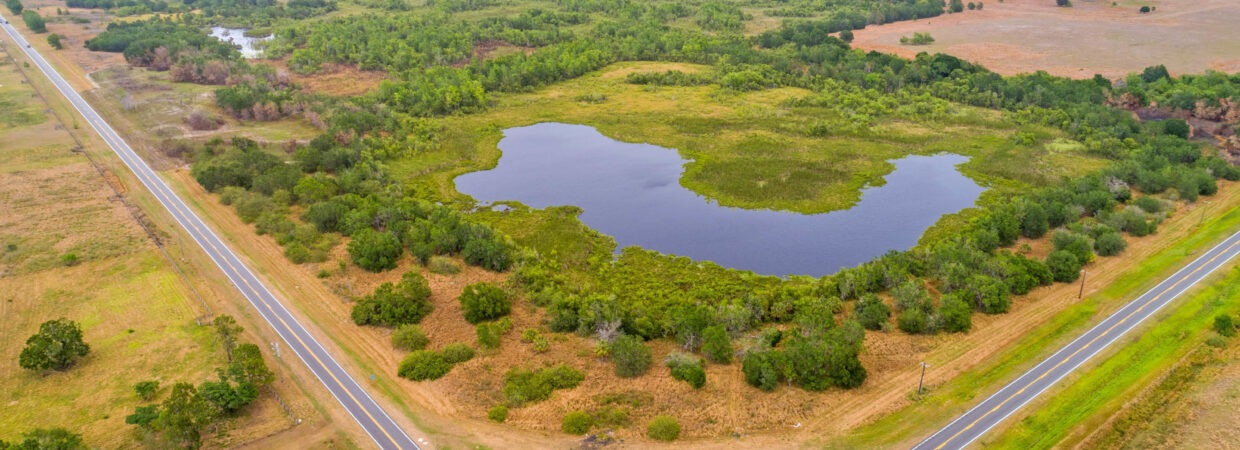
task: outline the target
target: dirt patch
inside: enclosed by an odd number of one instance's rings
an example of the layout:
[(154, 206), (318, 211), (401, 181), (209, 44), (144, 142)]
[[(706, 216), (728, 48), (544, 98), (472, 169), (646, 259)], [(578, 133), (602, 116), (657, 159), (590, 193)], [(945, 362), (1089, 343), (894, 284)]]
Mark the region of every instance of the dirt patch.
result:
[(476, 61), (480, 61), (492, 59), (511, 54), (522, 53), (528, 56), (538, 49), (535, 47), (514, 45), (500, 40), (488, 40), (477, 43), (473, 46), (471, 57), (451, 64), (451, 67), (459, 68), (463, 68)]
[[(944, 15), (939, 17), (869, 27), (855, 32), (854, 47), (898, 54), (909, 58), (922, 51), (947, 53), (978, 63), (1000, 74), (1009, 75), (1044, 70), (1054, 75), (1088, 79), (1097, 73), (1114, 79), (1156, 64), (1165, 64), (1173, 74), (1199, 73), (1209, 69), (1233, 72), (1240, 68), (1240, 27), (1234, 26), (1234, 18), (1240, 15), (1240, 4), (1227, 0), (1162, 0), (1146, 2), (1156, 7), (1154, 13), (1140, 14), (1135, 3), (1094, 0), (1079, 0), (1070, 8), (1057, 8), (1054, 2), (1041, 0), (1009, 0), (1002, 2), (986, 2), (983, 10)], [(899, 45), (899, 37), (927, 31), (936, 39), (935, 43), (924, 46)]]
[(321, 71), (313, 74), (299, 74), (288, 69), (285, 61), (269, 59), (251, 61), (255, 63), (267, 64), (290, 73), (293, 82), (298, 84), (306, 91), (332, 96), (346, 97), (364, 94), (376, 88), (382, 81), (390, 79), (384, 71), (363, 71), (352, 65), (333, 63), (324, 64)]

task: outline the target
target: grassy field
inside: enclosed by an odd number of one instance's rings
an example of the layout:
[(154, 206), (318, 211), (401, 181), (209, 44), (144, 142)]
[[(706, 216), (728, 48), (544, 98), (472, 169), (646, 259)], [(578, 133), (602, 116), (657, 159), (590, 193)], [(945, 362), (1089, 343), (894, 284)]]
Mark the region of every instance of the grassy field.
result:
[(1211, 286), (1180, 302), (1176, 309), (1160, 314), (1156, 325), (1143, 327), (1142, 333), (1126, 340), (1130, 342), (1116, 353), (1073, 379), (1071, 385), (1048, 396), (1045, 403), (1001, 434), (982, 438), (982, 445), (1004, 448), (1049, 448), (1070, 445), (1080, 440), (1089, 430), (1098, 427), (1133, 399), (1134, 394), (1158, 379), (1172, 366), (1214, 332), (1209, 330), (1214, 318), (1219, 312), (1233, 314), (1240, 306), (1240, 269), (1234, 267), (1222, 276), (1215, 276)]
[[(1194, 255), (1235, 231), (1240, 225), (1240, 207), (1230, 206), (1225, 212), (1209, 219), (1199, 229), (1149, 257), (1134, 261), (1104, 287), (1077, 303), (1059, 312), (996, 357), (940, 385), (930, 387), (927, 393), (905, 408), (831, 443), (833, 447), (886, 446), (912, 442), (963, 412), (974, 403), (1071, 339), (1112, 310), (1160, 281)], [(1175, 362), (1200, 335), (1201, 323), (1223, 304), (1213, 300), (1225, 294), (1240, 300), (1240, 291), (1232, 290), (1227, 281), (1219, 281), (1208, 290), (1197, 292), (1171, 307), (1155, 329), (1145, 328), (1136, 343), (1123, 348), (1118, 356), (1109, 358), (1102, 368), (1084, 370), (1081, 378), (1071, 377), (1072, 387), (1062, 393), (1048, 393), (1056, 406), (1063, 408), (1084, 408), (1094, 412), (1099, 406), (1095, 393), (1105, 387), (1128, 389), (1138, 378), (1147, 382), (1162, 369)], [(1069, 411), (1040, 409), (1035, 418), (1023, 421), (1012, 436), (994, 443), (1016, 448), (1051, 445), (1076, 422), (1063, 415), (1071, 413), (1079, 421), (1086, 415), (1080, 410)], [(1240, 278), (1234, 270), (1226, 279)]]
[[(123, 421), (141, 403), (131, 388), (135, 382), (154, 379), (166, 388), (176, 381), (200, 382), (209, 378), (225, 359), (211, 328), (197, 326), (195, 319), (203, 314), (202, 304), (188, 283), (142, 229), (129, 210), (116, 197), (115, 189), (141, 205), (145, 199), (141, 194), (127, 192), (126, 174), (117, 175), (105, 167), (102, 176), (77, 149), (70, 127), (64, 127), (56, 116), (72, 118), (59, 96), (45, 103), (6, 54), (0, 51), (0, 99), (4, 120), (0, 124), (0, 209), (6, 212), (0, 220), (0, 345), (0, 431), (0, 439), (14, 439), (34, 427), (62, 427), (82, 434), (87, 445), (97, 448), (126, 448), (136, 446), (134, 428)], [(62, 373), (38, 374), (18, 368), (16, 355), (42, 322), (63, 317), (79, 322), (92, 352), (70, 370)], [(278, 433), (291, 425), (288, 415), (270, 395), (264, 395), (240, 418), (228, 420), (204, 435), (213, 446), (233, 446)], [(317, 425), (297, 439), (310, 445), (326, 438), (341, 444), (351, 440), (332, 435), (338, 430)], [(212, 302), (222, 297), (197, 270), (186, 268), (191, 280)], [(293, 398), (292, 406), (304, 417), (321, 422), (306, 399)], [(291, 398), (299, 387), (295, 382), (279, 385), (276, 390)], [(185, 256), (174, 236), (164, 235), (172, 253)], [(87, 151), (104, 160), (96, 141), (87, 139)], [(45, 79), (35, 78), (39, 91), (50, 92)], [(243, 321), (249, 329), (254, 321)]]
[[(626, 142), (649, 143), (678, 150), (688, 162), (681, 184), (726, 206), (818, 213), (846, 208), (858, 201), (863, 185), (881, 185), (894, 166), (887, 161), (911, 154), (959, 153), (973, 158), (961, 168), (966, 175), (1002, 191), (1087, 173), (1103, 163), (1073, 150), (1051, 149), (1048, 144), (1061, 135), (1049, 129), (1016, 127), (996, 112), (954, 105), (940, 119), (919, 121), (892, 118), (882, 119), (863, 132), (840, 129), (825, 137), (810, 136), (806, 130), (819, 121), (834, 124), (847, 119), (819, 107), (790, 106), (785, 101), (815, 94), (805, 89), (785, 88), (736, 93), (713, 86), (689, 87), (648, 87), (625, 83), (627, 73), (675, 69), (690, 72), (709, 70), (706, 66), (641, 62), (614, 64), (596, 73), (527, 94), (496, 95), (496, 104), (487, 112), (443, 119), (444, 132), (439, 149), (393, 163), (396, 175), (408, 179), (432, 173), (433, 189), (446, 196), (456, 196), (451, 179), (460, 173), (493, 167), (501, 156), (496, 146), (506, 128), (542, 122), (578, 123), (596, 127), (606, 136)], [(1017, 145), (1010, 138), (1019, 131), (1039, 137), (1034, 145)], [(588, 95), (604, 95), (604, 101), (582, 101)]]
[[(38, 120), (6, 120), (0, 124), (0, 142), (4, 142), (5, 157), (0, 164), (0, 208), (7, 212), (0, 224), (0, 326), (0, 375), (0, 436), (9, 438), (34, 427), (60, 426), (81, 433), (91, 446), (122, 447), (132, 439), (123, 418), (138, 403), (131, 384), (148, 378), (164, 381), (202, 378), (223, 361), (223, 354), (212, 344), (213, 333), (193, 323), (197, 312), (190, 308), (191, 292), (121, 204), (110, 198), (112, 190), (81, 154), (70, 152), (75, 145), (70, 136), (42, 111), (47, 108), (5, 55), (0, 67), (0, 99), (8, 117), (31, 115)], [(92, 352), (71, 371), (43, 376), (18, 368), (15, 356), (41, 322), (65, 316), (80, 323)], [(68, 253), (78, 256), (78, 263), (70, 267), (60, 258)]]

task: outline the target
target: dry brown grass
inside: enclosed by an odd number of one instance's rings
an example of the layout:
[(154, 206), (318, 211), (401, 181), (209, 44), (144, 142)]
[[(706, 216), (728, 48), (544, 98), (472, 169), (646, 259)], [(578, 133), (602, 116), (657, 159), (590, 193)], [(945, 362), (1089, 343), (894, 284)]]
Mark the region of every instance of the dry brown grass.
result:
[[(1058, 8), (1052, 0), (1007, 0), (1003, 2), (986, 0), (984, 9), (920, 20), (873, 26), (855, 32), (854, 47), (892, 53), (910, 57), (921, 51), (947, 53), (981, 64), (995, 72), (1007, 75), (1044, 70), (1052, 74), (1076, 78), (1088, 78), (1098, 73), (1111, 78), (1120, 77), (1152, 65), (1165, 64), (1173, 74), (1198, 73), (1211, 69), (1229, 72), (1240, 70), (1240, 29), (1233, 21), (1240, 13), (1240, 4), (1229, 0), (1162, 0), (1146, 2), (1121, 1), (1116, 7), (1103, 0), (1079, 0), (1070, 8)], [(898, 39), (916, 32), (930, 32), (937, 42), (924, 46), (901, 46)], [(1157, 9), (1148, 15), (1137, 12), (1140, 4), (1151, 4)]]

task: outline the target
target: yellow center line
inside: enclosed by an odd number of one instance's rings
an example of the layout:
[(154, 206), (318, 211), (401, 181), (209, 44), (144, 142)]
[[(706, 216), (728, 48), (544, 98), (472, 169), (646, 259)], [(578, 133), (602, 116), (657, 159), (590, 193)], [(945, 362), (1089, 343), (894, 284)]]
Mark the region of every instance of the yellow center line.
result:
[(1221, 256), (1225, 254), (1237, 245), (1240, 245), (1240, 241), (1237, 241), (1187, 274), (1143, 304), (1116, 323), (1049, 369), (1045, 370), (1042, 374), (1016, 392), (1007, 397), (995, 407), (990, 410), (936, 447), (935, 450), (939, 450), (981, 421), (990, 414), (996, 411), (1009, 401), (1022, 393), (1028, 388), (1048, 375), (1082, 351), (1091, 346), (1099, 339), (1108, 334), (1118, 326), (1150, 304), (1156, 301), (1184, 281), (1190, 278), (1197, 272), (1209, 265)]
[[(271, 311), (275, 317), (315, 360), (341, 388), (356, 405), (373, 423), (377, 425), (382, 433), (399, 448), (399, 444), (388, 431), (353, 394), (327, 366), (319, 357), (301, 338), (288, 324), (283, 318), (279, 316), (263, 296), (259, 295), (259, 291), (253, 287), (242, 273), (228, 258), (221, 256), (224, 254), (210, 239), (206, 239), (207, 243), (216, 253), (220, 255), (226, 265), (236, 273), (249, 290)], [(179, 216), (205, 238), (207, 235), (185, 212), (180, 210), (180, 205), (169, 200), (168, 196), (158, 189), (154, 189), (151, 191), (172, 206), (169, 210)], [(138, 176), (149, 181), (149, 178), (139, 171), (134, 171)], [(112, 144), (111, 139), (104, 134), (105, 140)], [(151, 186), (158, 186), (154, 182)]]

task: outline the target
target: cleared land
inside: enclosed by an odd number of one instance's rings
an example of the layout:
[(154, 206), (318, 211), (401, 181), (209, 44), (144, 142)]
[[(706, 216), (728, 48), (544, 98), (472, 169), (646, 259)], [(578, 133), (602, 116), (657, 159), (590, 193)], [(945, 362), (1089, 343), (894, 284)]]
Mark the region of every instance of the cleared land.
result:
[[(985, 1), (984, 9), (926, 19), (868, 27), (855, 32), (854, 47), (911, 57), (920, 52), (947, 53), (981, 64), (997, 73), (1008, 75), (1043, 70), (1052, 74), (1076, 78), (1088, 78), (1097, 73), (1114, 79), (1153, 65), (1164, 64), (1173, 74), (1198, 73), (1211, 69), (1232, 73), (1240, 70), (1240, 27), (1235, 27), (1235, 18), (1240, 16), (1240, 4), (1227, 0), (1184, 0), (1120, 1), (1114, 7), (1109, 0), (1076, 0), (1071, 8), (1059, 8), (1050, 0)], [(931, 45), (900, 45), (899, 38), (926, 31), (936, 39)], [(1155, 6), (1153, 13), (1138, 13), (1139, 6)]]

